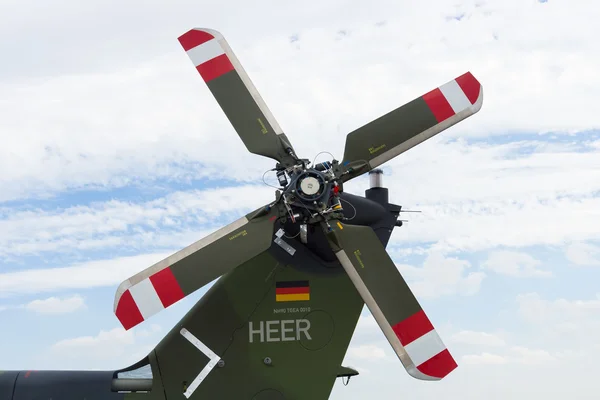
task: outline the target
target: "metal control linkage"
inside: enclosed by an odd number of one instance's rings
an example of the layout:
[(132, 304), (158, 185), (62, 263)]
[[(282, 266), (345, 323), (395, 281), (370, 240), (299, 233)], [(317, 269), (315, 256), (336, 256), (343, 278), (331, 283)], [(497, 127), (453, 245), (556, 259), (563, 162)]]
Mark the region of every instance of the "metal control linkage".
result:
[(282, 188), (282, 194), (281, 198), (285, 207), (287, 219), (294, 223), (313, 223), (317, 221), (325, 221), (336, 216), (341, 216), (343, 209), (338, 197), (341, 187), (338, 181), (341, 169), (336, 168), (339, 164), (337, 160), (320, 162), (311, 167), (308, 160), (297, 160), (297, 164), (286, 168), (279, 164), (275, 167), (279, 184)]

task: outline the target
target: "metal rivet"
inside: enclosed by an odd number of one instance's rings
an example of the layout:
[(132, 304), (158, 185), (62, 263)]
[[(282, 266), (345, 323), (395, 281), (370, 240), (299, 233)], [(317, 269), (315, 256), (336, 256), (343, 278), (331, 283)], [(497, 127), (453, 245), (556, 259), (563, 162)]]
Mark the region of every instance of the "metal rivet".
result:
[(218, 361), (217, 365), (220, 369), (221, 368), (225, 366), (225, 361), (221, 359), (221, 360)]
[(271, 365), (272, 361), (270, 357), (265, 357), (264, 360), (263, 360), (266, 365)]

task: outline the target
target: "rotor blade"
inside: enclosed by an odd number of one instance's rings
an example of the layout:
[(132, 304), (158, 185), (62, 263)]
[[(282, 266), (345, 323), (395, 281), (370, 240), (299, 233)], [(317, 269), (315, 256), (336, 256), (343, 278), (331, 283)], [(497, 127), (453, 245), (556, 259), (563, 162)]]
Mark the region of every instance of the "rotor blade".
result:
[(163, 260), (131, 277), (120, 284), (115, 295), (114, 312), (126, 330), (135, 326), (241, 264), (259, 254), (270, 247), (276, 216), (273, 209), (268, 212), (263, 207), (220, 229)]
[(350, 173), (344, 176), (342, 180), (347, 181), (384, 163), (479, 111), (483, 101), (483, 90), (481, 85), (471, 73), (467, 72), (455, 79), (355, 130), (347, 135), (344, 156), (342, 165), (352, 169)]
[(232, 125), (250, 152), (272, 158), (284, 164), (294, 165), (294, 158), (288, 154), (288, 149), (293, 151), (292, 146), (222, 34), (214, 30), (195, 27), (178, 38), (180, 43)]
[(423, 380), (440, 380), (457, 367), (457, 365), (415, 297), (373, 230), (367, 226), (343, 225), (338, 221), (333, 230), (327, 233), (330, 245), (374, 317), (376, 321), (409, 374), (415, 378)]

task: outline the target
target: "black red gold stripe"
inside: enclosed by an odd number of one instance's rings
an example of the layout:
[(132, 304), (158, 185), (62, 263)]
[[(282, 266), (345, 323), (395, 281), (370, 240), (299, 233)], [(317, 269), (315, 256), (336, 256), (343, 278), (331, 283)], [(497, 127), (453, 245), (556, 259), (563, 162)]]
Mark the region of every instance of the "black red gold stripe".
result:
[(310, 300), (310, 287), (308, 281), (281, 281), (276, 283), (276, 302), (299, 301), (306, 301)]

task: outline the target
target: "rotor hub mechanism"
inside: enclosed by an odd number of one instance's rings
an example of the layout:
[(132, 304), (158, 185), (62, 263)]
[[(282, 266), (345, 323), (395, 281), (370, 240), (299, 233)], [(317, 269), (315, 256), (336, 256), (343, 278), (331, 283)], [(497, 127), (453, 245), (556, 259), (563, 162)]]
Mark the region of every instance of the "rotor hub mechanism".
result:
[(306, 177), (301, 180), (300, 185), (300, 189), (304, 194), (309, 196), (313, 196), (319, 192), (321, 190), (322, 186), (318, 179), (317, 179), (313, 177)]
[(286, 171), (290, 176), (290, 183), (283, 190), (286, 205), (288, 209), (294, 223), (297, 215), (304, 215), (303, 220), (307, 220), (313, 217), (317, 214), (323, 215), (322, 213), (332, 210), (332, 200), (338, 194), (334, 189), (337, 185), (334, 175), (329, 170), (321, 171), (303, 166), (297, 166), (297, 168)]
[(323, 174), (316, 171), (310, 171), (310, 170), (301, 174), (296, 181), (296, 187), (295, 189), (298, 197), (307, 202), (311, 202), (319, 199), (324, 194), (325, 190), (326, 182)]

